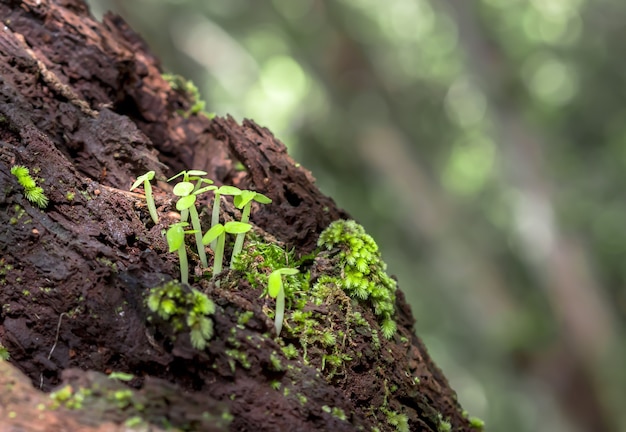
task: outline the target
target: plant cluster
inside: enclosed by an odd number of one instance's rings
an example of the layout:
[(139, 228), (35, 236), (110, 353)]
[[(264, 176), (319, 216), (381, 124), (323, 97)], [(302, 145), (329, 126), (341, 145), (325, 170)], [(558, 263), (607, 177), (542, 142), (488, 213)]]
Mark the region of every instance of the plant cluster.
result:
[[(191, 170), (182, 172), (167, 180), (172, 180), (182, 176), (182, 181), (176, 184), (173, 189), (174, 195), (178, 197), (176, 208), (180, 213), (180, 221), (170, 225), (166, 232), (166, 237), (170, 252), (177, 252), (179, 257), (182, 283), (188, 284), (189, 272), (185, 239), (185, 234), (194, 234), (198, 257), (203, 268), (208, 268), (205, 246), (210, 244), (214, 252), (213, 277), (221, 272), (222, 267), (226, 233), (236, 235), (235, 244), (230, 264), (241, 251), (246, 233), (253, 227), (248, 223), (251, 205), (252, 201), (266, 204), (271, 203), (271, 199), (262, 194), (253, 191), (241, 190), (232, 186), (225, 186), (217, 187), (212, 185), (213, 181), (203, 177), (208, 173), (200, 170)], [(198, 196), (209, 191), (214, 193), (214, 201), (210, 228), (204, 235), (196, 205)], [(230, 221), (222, 225), (219, 221), (220, 195), (230, 195), (235, 196), (235, 205), (242, 210), (241, 222)], [(159, 220), (155, 205), (150, 182), (155, 176), (155, 171), (149, 171), (143, 175), (139, 176), (132, 186), (131, 191), (143, 183), (147, 205), (155, 225)], [(184, 230), (189, 225), (187, 219), (191, 219), (192, 230)]]
[(213, 335), (213, 322), (210, 317), (215, 311), (215, 304), (204, 294), (197, 290), (187, 288), (175, 281), (170, 281), (162, 285), (151, 289), (147, 301), (148, 308), (162, 318), (171, 323), (175, 332), (180, 332), (187, 326), (190, 330), (191, 342), (195, 349), (203, 350)]
[(18, 182), (23, 188), (25, 197), (31, 202), (35, 204), (42, 209), (46, 207), (49, 201), (41, 187), (37, 186), (36, 181), (31, 176), (28, 168), (20, 165), (16, 165), (11, 168), (10, 172), (16, 177)]
[(317, 284), (334, 284), (344, 290), (350, 297), (369, 302), (373, 308), (374, 313), (379, 319), (383, 336), (388, 339), (392, 338), (398, 328), (393, 318), (395, 310), (395, 292), (397, 287), (396, 282), (386, 274), (386, 264), (382, 261), (378, 247), (372, 237), (367, 234), (362, 226), (351, 220), (339, 220), (330, 224), (321, 234), (318, 240), (318, 246), (330, 250), (337, 250), (333, 258), (339, 262), (340, 274), (336, 276), (325, 275), (319, 278)]

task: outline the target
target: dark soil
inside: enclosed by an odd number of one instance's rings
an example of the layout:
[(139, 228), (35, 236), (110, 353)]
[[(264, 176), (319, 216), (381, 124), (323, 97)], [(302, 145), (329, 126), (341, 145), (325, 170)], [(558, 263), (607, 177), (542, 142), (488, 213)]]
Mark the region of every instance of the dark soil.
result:
[[(153, 425), (191, 430), (334, 430), (397, 430), (383, 412), (392, 411), (408, 415), (410, 431), (438, 431), (444, 419), (456, 430), (471, 430), (450, 387), (414, 333), (414, 320), (400, 290), (396, 301), (398, 334), (375, 352), (368, 337), (352, 337), (348, 349), (363, 355), (331, 374), (321, 368), (322, 352), (310, 351), (308, 365), (301, 358), (286, 359), (264, 309), (271, 303), (235, 273), (221, 290), (200, 279), (195, 287), (209, 293), (217, 305), (214, 338), (204, 352), (193, 349), (186, 334), (173, 341), (148, 322), (144, 298), (151, 287), (178, 277), (177, 255), (169, 253), (161, 232), (173, 220), (171, 186), (163, 180), (183, 169), (204, 169), (215, 182), (259, 191), (272, 199), (272, 204), (253, 209), (251, 218), (258, 232), (304, 255), (313, 251), (320, 232), (331, 222), (349, 216), (316, 188), (312, 175), (288, 156), (285, 146), (266, 129), (246, 120), (240, 125), (230, 118), (209, 119), (203, 115), (186, 115), (194, 102), (183, 92), (173, 90), (162, 77), (159, 63), (142, 40), (117, 16), (107, 15), (101, 24), (92, 18), (82, 0), (0, 1), (0, 14), (5, 28), (0, 33), (0, 341), (10, 352), (10, 364), (31, 380), (25, 380), (8, 364), (0, 361), (0, 430), (122, 430), (125, 419), (136, 416)], [(13, 165), (26, 165), (51, 201), (43, 211), (29, 202), (10, 170)], [(157, 173), (154, 191), (161, 222), (153, 225), (141, 194), (127, 191), (136, 177), (152, 169)], [(44, 393), (70, 385), (74, 396), (91, 392), (79, 407), (56, 404)], [(330, 329), (341, 326), (340, 305), (326, 305)], [(106, 378), (112, 372), (126, 372), (135, 376), (127, 384)], [(246, 355), (249, 366), (227, 354), (234, 348)], [(236, 323), (244, 310), (254, 314), (245, 325)], [(283, 368), (272, 368), (271, 354), (278, 353)], [(360, 310), (371, 325), (377, 325), (371, 310)], [(132, 402), (121, 397), (126, 389), (132, 389)], [(328, 411), (330, 407), (343, 410), (347, 418)], [(282, 391), (270, 388), (270, 382), (280, 382)], [(240, 161), (246, 170), (234, 169)]]

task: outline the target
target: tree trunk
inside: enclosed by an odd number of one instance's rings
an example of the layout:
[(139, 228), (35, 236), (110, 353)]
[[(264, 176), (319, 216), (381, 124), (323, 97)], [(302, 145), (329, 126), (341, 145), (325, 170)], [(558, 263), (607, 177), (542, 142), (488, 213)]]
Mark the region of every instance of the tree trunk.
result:
[[(185, 169), (205, 170), (214, 182), (257, 191), (272, 199), (272, 204), (255, 207), (251, 217), (256, 235), (305, 257), (315, 252), (319, 234), (333, 221), (350, 217), (317, 189), (311, 174), (290, 158), (284, 145), (267, 130), (248, 120), (239, 125), (231, 118), (210, 119), (192, 109), (194, 101), (184, 89), (175, 89), (162, 76), (158, 60), (120, 17), (108, 15), (98, 24), (81, 0), (0, 1), (0, 14), (4, 27), (0, 34), (0, 341), (10, 355), (9, 363), (0, 361), (0, 422), (3, 430), (125, 430), (125, 425), (148, 424), (151, 431), (170, 426), (184, 430), (405, 430), (426, 431), (473, 430), (448, 384), (413, 331), (414, 319), (401, 291), (397, 290), (394, 317), (399, 329), (390, 340), (380, 337), (380, 346), (373, 347), (372, 332), (350, 330), (341, 315), (358, 311), (372, 328), (381, 332), (371, 306), (347, 297), (304, 307), (315, 316), (327, 316), (341, 352), (303, 343), (290, 329), (277, 336), (266, 311), (273, 308), (274, 300), (262, 297), (263, 287), (255, 287), (240, 273), (228, 272), (220, 288), (203, 276), (192, 253), (192, 285), (215, 301), (214, 336), (204, 350), (194, 349), (184, 329), (172, 339), (147, 309), (145, 299), (152, 288), (179, 276), (177, 256), (170, 252), (162, 233), (175, 218), (171, 185), (163, 180)], [(148, 171), (155, 171), (154, 194), (160, 219), (155, 225), (148, 216), (143, 195), (128, 191), (135, 178)], [(33, 185), (10, 172), (14, 166), (24, 166), (50, 202), (33, 201)], [(312, 283), (332, 257), (317, 255), (307, 261)], [(222, 215), (226, 221), (240, 214), (227, 199)], [(330, 352), (344, 356), (340, 366), (325, 364)], [(299, 350), (288, 359), (281, 348), (290, 343)], [(114, 372), (133, 374), (112, 380), (105, 375)], [(209, 198), (200, 198), (200, 205), (211, 206)], [(62, 389), (52, 398), (44, 392)]]

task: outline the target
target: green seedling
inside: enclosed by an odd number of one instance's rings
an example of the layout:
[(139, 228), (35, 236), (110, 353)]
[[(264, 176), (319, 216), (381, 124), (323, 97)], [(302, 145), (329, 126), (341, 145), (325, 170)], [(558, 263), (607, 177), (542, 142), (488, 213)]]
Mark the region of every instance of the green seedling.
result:
[[(203, 267), (207, 267), (208, 265), (204, 246), (202, 242), (202, 231), (199, 216), (195, 206), (196, 197), (199, 194), (215, 188), (215, 186), (208, 186), (198, 189), (190, 182), (183, 181), (179, 183), (173, 188), (173, 192), (176, 196), (180, 197), (176, 204), (176, 208), (181, 212), (181, 221), (182, 219), (182, 211), (188, 212), (190, 216), (192, 225), (195, 235), (196, 244), (199, 257)], [(201, 184), (200, 180), (197, 184)]]
[(285, 295), (282, 277), (284, 275), (294, 275), (300, 272), (298, 269), (290, 268), (283, 268), (272, 271), (268, 279), (268, 295), (276, 300), (275, 324), (276, 334), (280, 335), (283, 323), (285, 306)]
[[(206, 245), (217, 239), (217, 244), (215, 250), (213, 270), (213, 276), (219, 274), (222, 270), (223, 255), (225, 243), (225, 233), (234, 234), (238, 234), (247, 232), (252, 228), (251, 224), (233, 221), (230, 221), (223, 225), (219, 223), (211, 228), (204, 236), (202, 239), (203, 244)], [(219, 286), (219, 281), (216, 281), (216, 286)]]
[(35, 204), (40, 208), (45, 208), (49, 201), (41, 187), (37, 186), (35, 181), (31, 176), (28, 168), (18, 165), (11, 167), (11, 173), (17, 178), (18, 182), (23, 188), (25, 197), (31, 202)]
[[(272, 202), (272, 200), (264, 195), (253, 191), (244, 190), (234, 198), (234, 204), (237, 208), (242, 209), (241, 223), (248, 223), (252, 202), (255, 201), (264, 204), (268, 204)], [(245, 237), (245, 233), (237, 235), (231, 258), (231, 266), (232, 266), (234, 258), (242, 250)]]
[(186, 234), (190, 234), (195, 233), (195, 230), (185, 232), (184, 227), (190, 225), (186, 222), (177, 222), (179, 223), (172, 224), (166, 233), (166, 237), (169, 247), (169, 251), (172, 252), (177, 251), (179, 256), (181, 275), (181, 283), (188, 284), (188, 274), (189, 276), (187, 255), (185, 247), (184, 236)]
[[(187, 171), (182, 171), (174, 176), (166, 180), (169, 182), (183, 175), (183, 182), (191, 182), (196, 181), (193, 191), (194, 192), (199, 190), (203, 183), (209, 184), (213, 184), (213, 180), (201, 178), (207, 174), (207, 172), (199, 170), (191, 170)], [(187, 209), (180, 211), (181, 217), (181, 221), (186, 222), (188, 218), (189, 213)], [(208, 189), (203, 189), (203, 191), (210, 190)]]
[(152, 188), (150, 182), (155, 176), (155, 171), (150, 171), (138, 177), (129, 190), (131, 191), (138, 187), (139, 185), (143, 183), (146, 201), (149, 212), (152, 219), (155, 224), (158, 224), (158, 220), (159, 220), (155, 204), (152, 193)]
[[(214, 199), (212, 211), (211, 228), (212, 228), (219, 224), (219, 213), (221, 197), (223, 195), (236, 196), (240, 195), (242, 191), (236, 187), (224, 185), (214, 190)], [(215, 239), (211, 244), (211, 249), (215, 250), (217, 243)]]

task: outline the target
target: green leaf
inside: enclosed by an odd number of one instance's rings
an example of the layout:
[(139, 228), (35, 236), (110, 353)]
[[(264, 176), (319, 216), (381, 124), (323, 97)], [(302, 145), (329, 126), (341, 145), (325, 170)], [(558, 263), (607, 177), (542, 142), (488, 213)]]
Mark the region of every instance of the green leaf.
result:
[(202, 244), (206, 245), (210, 243), (224, 233), (225, 231), (224, 225), (221, 224), (217, 224), (214, 226), (206, 232), (202, 239)]
[(237, 196), (241, 194), (242, 192), (239, 188), (232, 186), (225, 185), (220, 187), (219, 187), (216, 192), (222, 195)]
[(195, 187), (193, 183), (184, 181), (175, 185), (173, 189), (173, 193), (177, 196), (186, 196), (192, 193), (192, 192), (194, 188)]
[(153, 179), (155, 174), (155, 171), (150, 171), (138, 177), (136, 181), (133, 184), (130, 189), (131, 191), (137, 187), (142, 183), (145, 181), (149, 181)]
[(252, 225), (247, 223), (240, 222), (234, 221), (229, 221), (224, 225), (225, 229), (225, 231), (231, 234), (240, 234), (248, 232), (252, 227)]
[(241, 191), (241, 194), (235, 197), (234, 204), (237, 208), (241, 209), (253, 199), (255, 198), (256, 192), (247, 190)]
[(262, 204), (268, 204), (272, 202), (272, 200), (266, 196), (262, 194), (258, 193), (256, 193), (254, 197), (254, 200)]
[(280, 274), (285, 275), (294, 275), (300, 272), (298, 271), (300, 270), (293, 268), (282, 268), (275, 271), (281, 272), (280, 273)]
[(202, 193), (206, 192), (210, 190), (215, 190), (218, 188), (215, 186), (207, 186), (202, 188), (201, 188), (193, 192), (194, 195), (198, 195)]
[(166, 237), (169, 247), (169, 252), (173, 252), (179, 249), (183, 245), (184, 239), (184, 231), (183, 227), (179, 224), (174, 224), (168, 229), (166, 233)]
[(207, 172), (200, 170), (191, 170), (187, 171), (187, 173), (188, 176), (204, 176), (208, 174)]
[(278, 271), (273, 271), (268, 278), (268, 295), (273, 298), (276, 298), (283, 286), (281, 273)]
[(187, 209), (194, 205), (196, 200), (196, 195), (192, 194), (192, 195), (183, 196), (177, 201), (176, 205), (176, 209), (180, 211)]
[(172, 177), (167, 180), (167, 182), (169, 182), (174, 179), (181, 176), (182, 174), (182, 176), (186, 176), (186, 171), (181, 171), (181, 172)]

